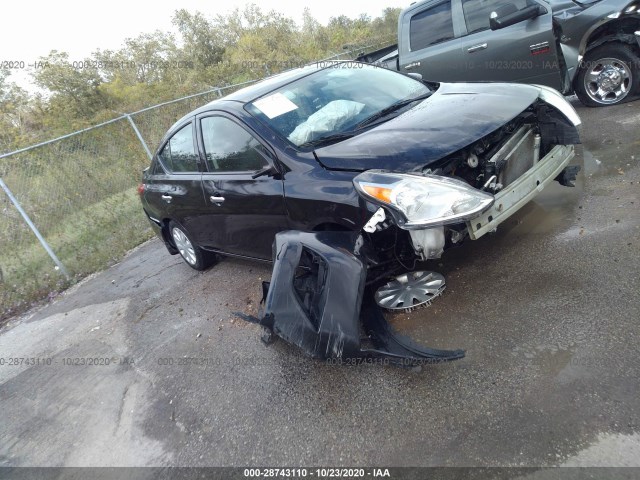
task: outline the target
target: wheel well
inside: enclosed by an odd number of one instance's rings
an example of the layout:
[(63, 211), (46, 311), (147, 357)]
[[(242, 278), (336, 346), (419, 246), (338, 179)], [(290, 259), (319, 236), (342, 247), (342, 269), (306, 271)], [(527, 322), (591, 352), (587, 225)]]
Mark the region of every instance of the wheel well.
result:
[(161, 231), (164, 242), (169, 252), (173, 255), (177, 254), (178, 251), (173, 243), (169, 230), (170, 219), (163, 219), (161, 222)]
[(607, 42), (620, 42), (630, 44), (637, 52), (640, 51), (634, 32), (640, 29), (640, 18), (622, 18), (624, 19), (615, 20), (608, 22), (594, 30), (590, 35), (587, 41), (586, 46), (585, 53)]

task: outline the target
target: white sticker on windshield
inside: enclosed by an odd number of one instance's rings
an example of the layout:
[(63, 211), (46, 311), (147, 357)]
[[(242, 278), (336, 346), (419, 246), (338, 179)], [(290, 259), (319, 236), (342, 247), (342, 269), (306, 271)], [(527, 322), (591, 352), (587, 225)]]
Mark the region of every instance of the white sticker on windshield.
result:
[(298, 106), (281, 93), (278, 92), (267, 97), (261, 99), (254, 102), (255, 107), (256, 107), (268, 117), (272, 119), (290, 111), (297, 109)]

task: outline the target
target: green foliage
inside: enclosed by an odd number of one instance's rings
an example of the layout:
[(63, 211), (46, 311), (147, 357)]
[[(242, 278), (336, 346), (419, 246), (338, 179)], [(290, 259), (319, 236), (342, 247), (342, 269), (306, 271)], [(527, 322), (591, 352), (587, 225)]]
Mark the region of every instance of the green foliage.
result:
[(53, 50), (46, 56), (39, 59), (43, 67), (35, 70), (33, 77), (36, 85), (52, 94), (44, 103), (44, 107), (47, 114), (43, 119), (43, 128), (58, 131), (62, 128), (82, 127), (90, 123), (96, 113), (107, 107), (106, 99), (102, 95), (98, 87), (103, 82), (98, 71), (91, 63), (84, 64), (80, 67), (70, 63), (68, 53)]
[(29, 110), (30, 112), (29, 98), (27, 92), (12, 82), (6, 81), (9, 74), (9, 70), (0, 70), (0, 151), (6, 151), (14, 148), (23, 141), (27, 141), (27, 133), (29, 129)]
[(83, 62), (70, 62), (68, 53), (53, 51), (39, 59), (38, 66), (32, 72), (33, 81), (44, 93), (29, 95), (22, 89), (6, 81), (7, 72), (0, 72), (0, 151), (7, 151), (13, 148), (60, 135), (151, 105), (208, 89), (271, 75), (299, 65), (345, 52), (344, 48), (355, 48), (377, 41), (395, 42), (399, 9), (387, 8), (380, 17), (373, 19), (366, 15), (353, 19), (342, 15), (330, 19), (327, 25), (321, 25), (306, 9), (301, 24), (277, 11), (264, 11), (256, 5), (249, 5), (242, 9), (236, 9), (229, 14), (208, 18), (201, 13), (178, 9), (171, 20), (178, 33), (155, 31), (127, 39), (119, 50), (97, 50)]

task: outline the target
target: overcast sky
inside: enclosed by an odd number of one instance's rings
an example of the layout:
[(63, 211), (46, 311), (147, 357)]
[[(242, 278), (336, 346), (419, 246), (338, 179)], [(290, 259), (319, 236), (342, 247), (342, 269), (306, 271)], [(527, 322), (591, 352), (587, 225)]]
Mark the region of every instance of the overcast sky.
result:
[(23, 61), (31, 64), (40, 56), (46, 55), (53, 49), (69, 52), (71, 60), (81, 60), (97, 49), (116, 49), (129, 37), (159, 29), (164, 31), (172, 29), (171, 18), (175, 9), (184, 8), (192, 12), (198, 10), (208, 17), (229, 12), (236, 7), (242, 8), (248, 4), (255, 3), (264, 10), (277, 10), (300, 22), (304, 8), (308, 6), (316, 19), (325, 25), (331, 16), (345, 15), (353, 18), (364, 12), (372, 17), (379, 16), (386, 7), (407, 7), (412, 0), (291, 0), (287, 1), (267, 0), (176, 0), (172, 1), (164, 0), (110, 0), (101, 2), (69, 0), (36, 1), (24, 0), (10, 0), (2, 4), (2, 25), (0, 29), (0, 61)]

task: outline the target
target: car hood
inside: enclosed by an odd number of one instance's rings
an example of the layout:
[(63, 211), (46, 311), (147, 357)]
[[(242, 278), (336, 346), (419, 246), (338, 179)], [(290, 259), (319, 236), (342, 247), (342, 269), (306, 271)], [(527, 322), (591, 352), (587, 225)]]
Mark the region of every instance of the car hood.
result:
[(435, 93), (409, 110), (352, 138), (315, 150), (316, 158), (325, 168), (341, 170), (362, 171), (370, 169), (382, 169), (402, 172), (424, 167), (482, 138), (512, 120), (534, 102), (540, 94), (540, 88), (528, 85), (492, 83), (460, 83), (450, 84), (442, 83)]

